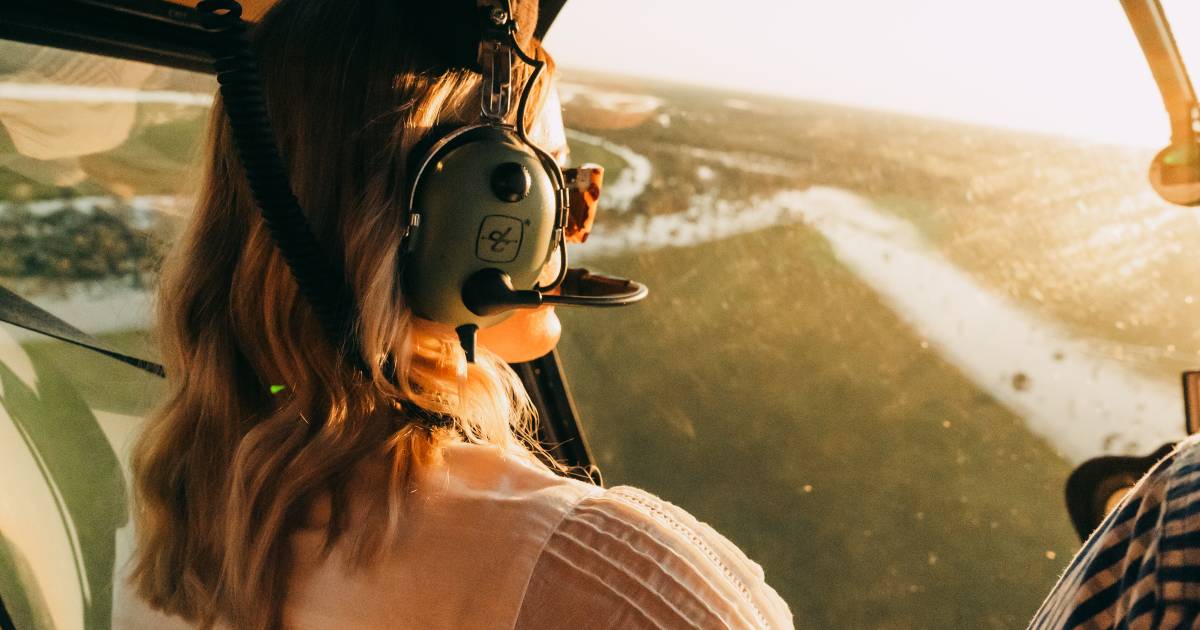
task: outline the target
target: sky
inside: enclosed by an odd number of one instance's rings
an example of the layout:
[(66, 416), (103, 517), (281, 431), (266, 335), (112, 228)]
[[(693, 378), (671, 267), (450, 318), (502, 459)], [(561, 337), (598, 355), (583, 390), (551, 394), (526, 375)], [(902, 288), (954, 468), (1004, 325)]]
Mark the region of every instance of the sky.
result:
[[(1079, 137), (1096, 141), (1145, 146), (1165, 146), (1170, 129), (1162, 103), (1119, 0), (741, 0), (719, 3), (712, 0), (569, 0), (547, 38), (546, 47), (564, 69), (579, 68), (780, 95)], [(1162, 0), (1175, 35), (1193, 76), (1200, 76), (1200, 3), (1195, 0)]]

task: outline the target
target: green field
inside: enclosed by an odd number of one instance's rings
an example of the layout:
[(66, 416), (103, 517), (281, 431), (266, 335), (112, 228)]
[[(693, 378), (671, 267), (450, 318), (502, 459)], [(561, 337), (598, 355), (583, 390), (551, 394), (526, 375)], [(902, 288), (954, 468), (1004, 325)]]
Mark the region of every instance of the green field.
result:
[(728, 536), (764, 568), (768, 579), (790, 605), (800, 628), (1019, 628), (1025, 625), (1078, 544), (1065, 513), (1061, 488), (1070, 466), (1025, 428), (1024, 424), (928, 349), (865, 287), (839, 265), (818, 235), (799, 229), (748, 235), (695, 248), (666, 250), (596, 264), (647, 281), (654, 293), (644, 305), (616, 312), (560, 311), (566, 333), (560, 347), (585, 426), (607, 485), (628, 484), (644, 487), (686, 508)]
[[(742, 546), (788, 603), (800, 628), (1022, 628), (1079, 545), (1066, 514), (1062, 488), (1072, 465), (1026, 426), (1026, 422), (940, 355), (867, 284), (839, 261), (822, 232), (798, 222), (746, 234), (588, 260), (586, 264), (643, 280), (653, 291), (646, 304), (616, 312), (560, 311), (566, 332), (560, 350), (605, 482), (645, 487), (690, 510)], [(746, 210), (777, 192), (823, 187), (847, 191), (911, 226), (938, 256), (999, 295), (1146, 377), (1174, 383), (1180, 370), (1195, 365), (1200, 346), (1197, 264), (1179, 244), (1200, 240), (1200, 224), (1155, 198), (1144, 182), (1147, 152), (899, 115), (580, 73), (572, 79), (601, 90), (653, 94), (663, 100), (662, 116), (625, 129), (590, 128), (566, 107), (566, 122), (647, 156), (656, 170), (632, 213), (600, 217), (615, 232), (663, 215), (704, 218), (723, 202), (746, 202)]]

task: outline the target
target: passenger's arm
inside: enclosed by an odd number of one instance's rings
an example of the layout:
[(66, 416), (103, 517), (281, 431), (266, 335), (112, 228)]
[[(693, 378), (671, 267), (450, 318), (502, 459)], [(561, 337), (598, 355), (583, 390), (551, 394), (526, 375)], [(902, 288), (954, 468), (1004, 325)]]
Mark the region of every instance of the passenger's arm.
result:
[(1176, 627), (1193, 627), (1200, 612), (1200, 447), (1195, 437), (1182, 442), (1171, 455), (1159, 462), (1129, 493), (1084, 544), (1030, 623), (1030, 629)]

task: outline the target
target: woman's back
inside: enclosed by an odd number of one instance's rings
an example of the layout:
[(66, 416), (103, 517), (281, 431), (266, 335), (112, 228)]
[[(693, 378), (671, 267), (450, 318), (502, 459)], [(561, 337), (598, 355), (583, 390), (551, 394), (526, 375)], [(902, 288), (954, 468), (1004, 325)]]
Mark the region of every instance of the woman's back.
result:
[[(348, 531), (328, 554), (323, 553), (323, 514), (314, 514), (315, 525), (292, 535), (293, 564), (283, 613), (285, 628), (300, 630), (323, 628), (390, 629), (703, 628), (792, 628), (792, 617), (784, 601), (764, 582), (762, 570), (725, 538), (684, 511), (648, 493), (629, 487), (606, 489), (557, 475), (520, 453), (460, 442), (446, 445), (442, 461), (415, 468), (402, 522), (403, 532), (377, 561), (358, 569), (348, 562), (355, 535)], [(186, 629), (192, 626), (149, 610), (128, 588), (119, 588), (113, 627)], [(373, 498), (359, 491), (353, 510), (368, 506)]]
[[(607, 490), (558, 476), (520, 453), (458, 442), (447, 445), (442, 461), (414, 468), (411, 490), (405, 502), (402, 533), (378, 562), (362, 569), (348, 569), (354, 535), (344, 536), (328, 555), (322, 554), (322, 533), (309, 529), (293, 535), (294, 564), (283, 615), (289, 628), (662, 628), (791, 628), (791, 618), (785, 604), (763, 581), (762, 571), (724, 538), (683, 511), (647, 493), (626, 486)], [(370, 501), (372, 497), (356, 496), (355, 501)]]
[[(253, 52), (230, 69), (259, 66), (266, 103), (261, 109), (245, 94), (224, 94), (228, 81), (214, 104), (207, 168), (187, 230), (165, 264), (160, 282), (159, 331), (170, 391), (141, 434), (132, 457), (138, 531), (130, 581), (148, 606), (196, 623), (250, 629), (307, 628), (790, 627), (787, 608), (763, 582), (761, 570), (712, 530), (651, 495), (625, 488), (607, 491), (559, 476), (522, 449), (534, 433), (534, 404), (510, 365), (549, 353), (561, 330), (550, 297), (575, 304), (616, 305), (646, 294), (634, 281), (600, 283), (619, 292), (566, 293), (569, 191), (558, 161), (568, 150), (545, 53), (533, 38), (537, 1), (281, 0), (254, 28)], [(281, 235), (261, 215), (234, 139), (248, 127), (227, 121), (226, 113), (269, 111), (301, 229)], [(309, 232), (332, 266), (316, 276), (284, 254), (285, 235)], [(133, 627), (164, 627), (135, 602), (117, 603)], [(515, 55), (527, 69), (505, 65)]]

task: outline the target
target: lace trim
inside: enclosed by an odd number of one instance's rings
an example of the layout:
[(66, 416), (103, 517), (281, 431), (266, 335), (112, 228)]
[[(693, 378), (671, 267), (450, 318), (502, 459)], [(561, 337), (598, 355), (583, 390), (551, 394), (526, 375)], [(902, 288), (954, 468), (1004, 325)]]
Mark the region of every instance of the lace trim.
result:
[(738, 589), (744, 600), (752, 609), (757, 619), (765, 630), (770, 630), (771, 627), (765, 616), (754, 602), (749, 590), (741, 580), (721, 560), (719, 555), (711, 549), (707, 543), (690, 528), (680, 522), (673, 516), (657, 505), (636, 494), (615, 488), (611, 492), (620, 496), (645, 509), (676, 531), (684, 535), (708, 557)]

